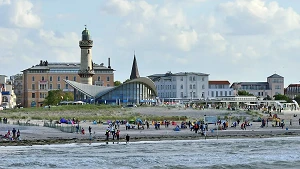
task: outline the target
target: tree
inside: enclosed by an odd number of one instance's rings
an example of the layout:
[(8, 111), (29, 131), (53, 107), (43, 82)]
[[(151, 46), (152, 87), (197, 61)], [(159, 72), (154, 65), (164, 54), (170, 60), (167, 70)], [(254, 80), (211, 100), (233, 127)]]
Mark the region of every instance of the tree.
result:
[(123, 83), (119, 81), (115, 81), (114, 84), (114, 86), (119, 86)]
[(129, 81), (130, 81), (130, 79), (126, 79), (123, 83), (125, 83)]
[(284, 95), (280, 94), (276, 94), (278, 95), (274, 95), (274, 99), (277, 100), (285, 100), (287, 102), (292, 102), (292, 100), (288, 97)]
[(51, 90), (53, 91), (48, 91), (48, 94), (44, 101), (44, 105), (56, 105), (60, 103), (62, 101), (70, 101), (74, 100), (74, 96), (73, 93), (69, 92), (64, 92), (61, 90)]
[(293, 100), (295, 100), (299, 105), (300, 101), (300, 95), (297, 95), (296, 98), (295, 96)]
[(268, 94), (267, 97), (266, 97), (262, 100), (272, 100), (272, 99)]
[(255, 95), (251, 94), (248, 92), (244, 90), (240, 90), (242, 91), (238, 91), (238, 95), (241, 96), (253, 96)]

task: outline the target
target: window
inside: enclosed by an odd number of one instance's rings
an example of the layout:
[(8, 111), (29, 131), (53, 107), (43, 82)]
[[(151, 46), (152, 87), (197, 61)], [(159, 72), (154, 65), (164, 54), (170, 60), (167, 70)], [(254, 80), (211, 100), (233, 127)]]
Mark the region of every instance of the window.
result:
[(57, 89), (60, 89), (60, 84), (57, 84)]
[(202, 85), (202, 89), (205, 89), (205, 85)]
[(44, 81), (44, 76), (42, 76), (42, 81)]
[(214, 97), (214, 91), (211, 91), (211, 97)]
[(181, 98), (183, 98), (183, 92), (181, 92)]
[(87, 50), (87, 54), (90, 54), (90, 50)]
[(49, 79), (50, 79), (51, 82), (52, 80), (52, 76), (51, 75)]
[(101, 79), (99, 75), (98, 77), (98, 81), (102, 80)]
[(35, 98), (35, 93), (32, 93), (32, 98)]
[(57, 81), (60, 81), (60, 76), (58, 76), (57, 79)]
[(223, 91), (220, 91), (220, 96), (223, 96)]
[(33, 75), (32, 77), (32, 81), (35, 81), (35, 79)]
[(281, 89), (281, 86), (280, 85), (276, 85), (275, 88), (276, 89)]
[(192, 81), (192, 77), (190, 75), (189, 80)]
[(196, 85), (194, 83), (193, 88), (194, 89), (196, 89)]
[(173, 85), (173, 89), (176, 89), (176, 85)]
[(65, 89), (68, 89), (68, 84), (65, 84)]
[(227, 91), (225, 91), (225, 96), (227, 96)]
[(110, 84), (107, 84), (107, 87), (110, 87)]
[(190, 89), (192, 89), (192, 85), (190, 85)]
[(32, 84), (32, 90), (35, 90), (35, 84)]
[(193, 76), (193, 81), (195, 81), (195, 76)]
[(202, 92), (202, 96), (200, 97), (204, 98), (204, 92)]
[(181, 77), (181, 81), (183, 81), (183, 77)]
[(229, 92), (229, 96), (231, 96), (232, 95), (230, 90)]
[(181, 85), (181, 89), (183, 89), (183, 85)]
[(216, 91), (216, 97), (218, 97), (218, 91)]
[(202, 81), (206, 80), (204, 79), (206, 78), (202, 77)]
[(107, 77), (107, 81), (109, 82), (110, 81), (110, 77), (108, 75)]
[(193, 97), (196, 97), (196, 93), (194, 91), (193, 93)]
[(68, 76), (66, 76), (66, 80), (68, 80)]
[(173, 96), (175, 99), (176, 95), (176, 92), (173, 92)]
[(49, 86), (49, 89), (52, 89), (53, 87), (51, 83)]
[(76, 81), (76, 76), (74, 76), (73, 79), (73, 81)]

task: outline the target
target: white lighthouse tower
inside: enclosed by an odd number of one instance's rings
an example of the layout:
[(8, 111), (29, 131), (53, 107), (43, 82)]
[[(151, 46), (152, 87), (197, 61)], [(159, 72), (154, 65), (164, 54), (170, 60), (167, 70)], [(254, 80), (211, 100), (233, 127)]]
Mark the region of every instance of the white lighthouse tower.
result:
[(89, 84), (92, 85), (92, 77), (95, 73), (94, 72), (92, 58), (92, 52), (93, 40), (91, 40), (91, 38), (90, 34), (85, 25), (85, 28), (82, 33), (82, 40), (78, 42), (81, 49), (81, 56), (80, 69), (78, 73), (81, 79), (81, 83), (85, 84)]

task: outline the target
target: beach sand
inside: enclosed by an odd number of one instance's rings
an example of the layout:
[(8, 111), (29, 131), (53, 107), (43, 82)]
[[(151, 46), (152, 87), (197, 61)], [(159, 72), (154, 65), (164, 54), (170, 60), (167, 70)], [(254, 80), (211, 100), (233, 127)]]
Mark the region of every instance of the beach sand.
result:
[[(241, 130), (239, 126), (235, 128), (229, 126), (227, 130), (211, 130), (216, 128), (215, 124), (210, 124), (206, 133), (206, 137), (198, 133), (193, 132), (188, 129), (181, 129), (181, 131), (174, 131), (175, 126), (171, 125), (167, 128), (162, 124), (159, 130), (154, 129), (154, 126), (150, 125), (150, 129), (133, 129), (125, 130), (125, 125), (120, 125), (120, 141), (124, 143), (127, 133), (130, 137), (130, 141), (169, 140), (178, 140), (209, 139), (240, 138), (256, 138), (275, 137), (296, 136), (300, 136), (300, 127), (299, 122), (300, 112), (292, 112), (288, 111), (279, 115), (279, 117), (286, 120), (284, 128), (272, 127), (272, 123), (270, 121), (267, 128), (261, 128), (261, 122), (251, 122), (252, 126), (247, 126), (247, 130)], [(105, 142), (105, 131), (108, 126), (107, 124), (94, 124), (88, 121), (80, 123), (80, 126), (84, 128), (86, 134), (69, 133), (63, 132), (55, 128), (43, 127), (44, 121), (40, 120), (31, 120), (30, 123), (35, 124), (39, 124), (39, 126), (26, 126), (12, 125), (15, 121), (8, 119), (9, 124), (0, 123), (0, 134), (3, 135), (9, 130), (16, 129), (20, 129), (21, 135), (21, 141), (8, 141), (4, 139), (0, 140), (0, 146), (23, 145), (35, 145), (54, 144), (77, 143), (90, 143)], [(137, 108), (133, 110), (142, 114), (145, 114), (157, 116), (186, 116), (190, 119), (203, 118), (204, 115), (219, 116), (229, 111), (217, 110), (192, 110), (157, 108)], [(88, 132), (88, 127), (92, 126), (92, 136)], [(71, 124), (59, 124), (62, 126), (71, 126)], [(239, 115), (239, 113), (233, 112), (231, 113), (234, 114)], [(298, 115), (297, 117), (293, 117), (294, 113)], [(111, 135), (109, 142), (113, 141)], [(289, 124), (291, 118), (292, 120), (292, 125)], [(176, 123), (180, 125), (180, 121)], [(25, 120), (19, 122), (26, 122)]]

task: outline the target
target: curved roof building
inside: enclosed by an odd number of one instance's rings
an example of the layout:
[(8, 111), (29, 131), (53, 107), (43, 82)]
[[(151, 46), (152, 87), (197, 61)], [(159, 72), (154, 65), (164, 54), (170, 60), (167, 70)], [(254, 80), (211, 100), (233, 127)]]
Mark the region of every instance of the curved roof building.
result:
[(75, 100), (79, 100), (92, 103), (96, 102), (99, 103), (105, 103), (122, 104), (124, 103), (129, 104), (152, 103), (156, 102), (157, 93), (156, 88), (154, 82), (150, 78), (144, 77), (140, 77), (139, 74), (135, 55), (134, 57), (133, 64), (129, 81), (125, 82), (119, 86), (111, 87), (98, 86), (94, 85), (84, 84), (69, 80), (65, 80), (65, 82), (74, 88), (74, 96)]

